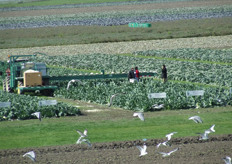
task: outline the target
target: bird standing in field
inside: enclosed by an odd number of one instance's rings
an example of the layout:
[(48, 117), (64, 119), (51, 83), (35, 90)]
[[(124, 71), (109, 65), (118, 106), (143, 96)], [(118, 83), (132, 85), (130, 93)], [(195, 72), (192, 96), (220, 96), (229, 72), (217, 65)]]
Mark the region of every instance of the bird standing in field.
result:
[(190, 119), (188, 120), (192, 120), (196, 123), (203, 123), (202, 119), (198, 116), (193, 116), (188, 118)]
[(139, 149), (140, 153), (140, 157), (145, 155), (149, 153), (146, 152), (147, 147), (145, 143), (143, 146), (144, 147), (139, 146), (135, 146)]
[(144, 118), (144, 114), (141, 112), (136, 112), (132, 115), (135, 117), (137, 117), (142, 121), (146, 120)]
[(160, 152), (160, 155), (161, 153), (163, 157), (171, 156), (170, 155), (180, 149), (178, 148), (175, 149), (167, 153), (163, 152)]
[(36, 112), (31, 114), (31, 115), (36, 116), (41, 122), (42, 117), (41, 119), (41, 113), (40, 112)]
[(22, 156), (25, 157), (25, 156), (30, 158), (31, 160), (35, 162), (36, 161), (36, 157), (34, 151), (31, 151), (26, 153)]

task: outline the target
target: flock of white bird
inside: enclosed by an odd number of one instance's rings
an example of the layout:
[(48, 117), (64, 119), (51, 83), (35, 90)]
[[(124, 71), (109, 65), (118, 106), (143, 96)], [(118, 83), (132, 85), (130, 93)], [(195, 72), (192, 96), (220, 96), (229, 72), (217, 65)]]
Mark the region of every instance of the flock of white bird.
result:
[[(215, 132), (215, 125), (213, 125), (208, 129), (203, 132), (205, 133), (196, 133), (201, 135), (200, 136), (199, 140), (208, 140), (209, 138), (209, 136), (208, 135), (213, 132)], [(172, 136), (178, 132), (173, 132), (166, 135), (167, 140), (164, 140), (166, 141), (160, 143), (156, 146), (157, 148), (157, 149), (161, 146), (171, 146), (170, 141)], [(148, 154), (146, 150), (147, 150), (147, 147), (145, 143), (144, 144), (143, 146), (135, 146), (139, 149), (140, 153), (140, 157)], [(179, 147), (178, 147), (169, 152), (158, 152), (163, 156), (161, 157), (166, 157), (171, 155), (173, 153), (179, 150)], [(192, 120), (196, 123), (203, 123), (202, 119), (198, 116), (193, 116), (188, 118), (190, 119), (188, 120)], [(139, 119), (142, 121), (144, 121), (144, 114), (141, 112), (136, 112), (132, 115), (135, 117), (141, 118)], [(223, 160), (225, 163), (226, 164), (231, 164), (231, 158), (228, 156), (227, 156), (223, 158)]]
[[(85, 143), (90, 147), (92, 146), (91, 142), (86, 138), (88, 137), (87, 132), (88, 132), (86, 128), (83, 133), (79, 130), (76, 130), (77, 132), (80, 136), (76, 142), (76, 144), (80, 144)], [(205, 133), (198, 133), (196, 134), (200, 134), (199, 140), (208, 140), (209, 138), (209, 134), (213, 132), (215, 132), (215, 125), (213, 125), (208, 129), (203, 132)], [(157, 149), (161, 146), (171, 146), (170, 141), (173, 135), (177, 133), (178, 132), (174, 132), (170, 133), (165, 136), (168, 139), (163, 142), (159, 143), (156, 147)], [(135, 146), (139, 149), (140, 153), (139, 157), (147, 155), (147, 147), (145, 143), (144, 144), (143, 146)], [(23, 155), (23, 157), (29, 157), (32, 161), (36, 161), (35, 151), (30, 151)], [(169, 152), (160, 152), (158, 153), (162, 155), (162, 157), (166, 157), (179, 150), (179, 147), (178, 147)], [(133, 115), (134, 117), (138, 117), (141, 121), (145, 121), (144, 114), (143, 112), (134, 112)], [(188, 120), (192, 120), (196, 123), (203, 123), (203, 120), (198, 116), (191, 116), (193, 117), (189, 117)], [(231, 158), (228, 156), (227, 156), (223, 158), (225, 164), (231, 164)], [(41, 122), (41, 114), (40, 112), (36, 112), (31, 115), (36, 116)], [(115, 97), (114, 95), (110, 98), (112, 99)], [(111, 99), (111, 103), (112, 105), (112, 101)], [(163, 105), (162, 106), (163, 108)]]
[[(173, 132), (171, 133), (170, 133), (166, 135), (167, 141), (165, 141), (161, 143), (160, 143), (156, 146), (157, 148), (158, 149), (161, 145), (166, 146), (171, 146), (167, 143), (171, 140), (172, 135), (173, 135), (178, 132)], [(143, 147), (141, 146), (136, 146), (139, 150), (140, 151), (140, 155), (139, 155), (140, 157), (145, 155), (148, 154), (146, 150), (147, 148), (146, 144), (144, 143)], [(158, 152), (163, 156), (161, 157), (165, 157), (170, 156), (170, 155), (180, 149), (178, 148), (175, 149), (171, 151), (166, 153), (167, 152)]]

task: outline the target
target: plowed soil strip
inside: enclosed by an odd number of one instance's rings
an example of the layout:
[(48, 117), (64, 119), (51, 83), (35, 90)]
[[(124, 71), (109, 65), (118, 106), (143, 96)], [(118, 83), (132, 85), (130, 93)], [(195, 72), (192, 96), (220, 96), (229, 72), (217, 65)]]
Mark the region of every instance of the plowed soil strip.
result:
[[(223, 162), (222, 158), (226, 156), (231, 154), (232, 135), (230, 133), (229, 135), (217, 136), (210, 136), (210, 139), (207, 141), (199, 141), (198, 137), (180, 138), (173, 138), (171, 141), (172, 145), (169, 147), (161, 147), (157, 148), (156, 145), (163, 140), (154, 139), (146, 141), (147, 149), (148, 154), (143, 157), (139, 157), (139, 150), (135, 147), (138, 145), (143, 145), (144, 141), (140, 140), (132, 141), (119, 142), (103, 143), (94, 143), (92, 147), (88, 147), (86, 144), (80, 145), (75, 145), (77, 144), (62, 146), (55, 146), (36, 148), (15, 149), (9, 150), (0, 150), (0, 163), (26, 163), (31, 162), (31, 160), (22, 156), (24, 154), (29, 151), (33, 150), (36, 154), (37, 163), (155, 163), (197, 163), (221, 163)], [(160, 152), (168, 152), (176, 148), (179, 148), (179, 150), (170, 156), (165, 158), (161, 156)]]

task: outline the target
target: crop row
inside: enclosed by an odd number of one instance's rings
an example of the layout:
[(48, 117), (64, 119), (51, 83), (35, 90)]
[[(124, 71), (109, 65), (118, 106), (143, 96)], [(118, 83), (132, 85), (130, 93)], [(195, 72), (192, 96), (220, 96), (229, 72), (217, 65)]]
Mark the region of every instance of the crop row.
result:
[(224, 17), (228, 17), (232, 16), (232, 6), (220, 6), (218, 7), (196, 7), (182, 8), (166, 9), (148, 10), (114, 11), (110, 12), (88, 13), (71, 14), (61, 15), (54, 15), (34, 16), (16, 17), (0, 18), (0, 29), (11, 29), (26, 28), (49, 27), (61, 26), (80, 25), (99, 25), (103, 26), (124, 25), (133, 22), (147, 22), (168, 21), (186, 19), (192, 19), (211, 18)]
[[(83, 3), (79, 4), (63, 5), (58, 5), (42, 6), (38, 6), (24, 7), (20, 7), (4, 8), (0, 8), (0, 11), (15, 11), (32, 10), (38, 10), (51, 9), (55, 9), (72, 8), (90, 7), (95, 7), (112, 6), (130, 5), (151, 4), (152, 3), (172, 2), (177, 2), (175, 1), (181, 2), (192, 1), (196, 1), (194, 0), (154, 0), (145, 0), (141, 1), (130, 1), (118, 2), (114, 2), (96, 3)], [(23, 0), (22, 1), (23, 3)]]
[(58, 117), (63, 116), (78, 115), (80, 114), (80, 110), (75, 107), (68, 105), (64, 103), (59, 103), (58, 101), (57, 105), (43, 106), (39, 106), (39, 101), (44, 99), (39, 98), (35, 96), (23, 95), (17, 95), (17, 94), (2, 92), (1, 90), (0, 95), (0, 102), (11, 102), (11, 107), (8, 107), (0, 108), (0, 120), (5, 120), (5, 119), (9, 120), (14, 119), (23, 119), (36, 118), (33, 116), (31, 116), (32, 113), (37, 112), (41, 112), (42, 117)]
[(58, 67), (53, 67), (49, 66), (47, 70), (47, 74), (51, 76), (57, 76), (72, 75), (87, 74), (96, 73), (100, 73), (100, 71), (83, 70), (75, 69), (66, 68)]
[[(163, 83), (159, 80), (155, 80), (151, 78), (144, 78), (138, 83), (131, 83), (126, 80), (96, 80), (82, 81), (82, 83), (73, 83), (67, 91), (66, 87), (68, 82), (58, 83), (57, 84), (61, 88), (55, 92), (55, 96), (60, 97), (71, 99), (76, 99), (86, 101), (94, 102), (102, 104), (109, 104), (112, 95), (117, 94), (113, 100), (113, 105), (126, 109), (133, 110), (142, 110), (144, 111), (153, 110), (152, 106), (155, 104), (164, 104), (166, 109), (183, 109), (200, 107), (204, 108), (231, 104), (231, 99), (229, 89), (226, 89), (218, 87), (207, 87), (194, 85), (190, 84), (186, 84), (171, 82)], [(202, 96), (196, 97), (187, 97), (185, 92), (190, 90), (204, 90), (206, 93)], [(167, 97), (163, 99), (149, 99), (148, 96), (149, 93), (160, 93), (163, 92), (167, 93)]]
[(232, 83), (230, 79), (232, 79), (232, 72), (231, 65), (225, 65), (196, 62), (180, 61), (164, 59), (158, 59), (142, 57), (130, 56), (119, 55), (97, 54), (91, 54), (92, 55), (56, 56), (49, 56), (39, 57), (35, 60), (49, 64), (54, 65), (80, 69), (93, 70), (99, 71), (101, 70), (105, 70), (105, 72), (113, 72), (117, 73), (124, 72), (128, 72), (132, 66), (133, 67), (138, 66), (140, 71), (145, 71), (156, 72), (161, 76), (161, 68), (164, 63), (167, 67), (168, 73), (168, 78), (174, 80), (195, 82), (209, 84), (217, 85), (232, 86)]
[(224, 50), (218, 49), (220, 50), (204, 49), (200, 48), (198, 49), (186, 48), (182, 48), (180, 49), (162, 50), (156, 50), (140, 51), (134, 52), (133, 55), (152, 56), (164, 58), (173, 58), (182, 59), (197, 60), (206, 61), (217, 62), (232, 63), (232, 49), (222, 49)]

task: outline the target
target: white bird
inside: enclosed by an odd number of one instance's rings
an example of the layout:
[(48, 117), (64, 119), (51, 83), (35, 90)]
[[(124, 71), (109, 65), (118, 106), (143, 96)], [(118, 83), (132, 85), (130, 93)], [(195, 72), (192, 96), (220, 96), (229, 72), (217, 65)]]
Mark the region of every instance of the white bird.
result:
[(155, 104), (151, 106), (153, 107), (151, 108), (156, 109), (160, 109), (164, 108), (164, 104), (159, 104), (161, 105)]
[(169, 142), (170, 138), (171, 140), (172, 135), (176, 134), (178, 132), (173, 132), (166, 135), (166, 136)]
[(26, 153), (22, 156), (25, 157), (25, 156), (28, 157), (33, 161), (37, 160), (35, 159), (36, 157), (34, 151), (31, 151)]
[(157, 145), (157, 147), (158, 149), (161, 145), (166, 146), (170, 146), (168, 142), (170, 141), (165, 141), (160, 143)]
[(144, 118), (144, 114), (141, 112), (136, 112), (132, 115), (135, 117), (141, 118), (139, 119), (143, 121), (146, 120)]
[(113, 100), (117, 94), (115, 94), (111, 96), (110, 101), (109, 107), (112, 105), (113, 101)]
[(124, 93), (118, 93), (113, 95), (112, 95), (110, 99), (110, 101), (109, 108), (113, 103), (113, 101), (116, 96), (122, 94), (126, 94)]
[(36, 112), (31, 114), (31, 115), (36, 116), (41, 122), (41, 113), (40, 112)]
[(93, 146), (92, 145), (88, 139), (82, 139), (82, 142), (86, 142), (84, 143), (88, 144), (89, 147)]
[(81, 138), (87, 137), (87, 132), (88, 132), (86, 128), (83, 133), (81, 131), (77, 130), (76, 129), (77, 133), (81, 134), (80, 135), (80, 139)]
[(214, 130), (215, 125), (213, 125), (207, 130), (205, 130), (205, 133), (209, 133), (208, 134), (212, 132), (215, 132), (215, 128)]
[(224, 157), (223, 159), (225, 163), (226, 164), (231, 164), (231, 158), (228, 156)]
[(163, 157), (170, 156), (170, 155), (180, 149), (178, 148), (175, 149), (167, 153), (163, 152), (160, 152), (160, 155), (161, 153)]
[(210, 133), (196, 133), (201, 135), (200, 136), (199, 140), (205, 140), (209, 139), (208, 134)]
[(196, 123), (203, 123), (202, 119), (198, 116), (193, 116), (188, 118), (190, 119), (188, 120), (192, 120)]
[(215, 132), (214, 128), (215, 126), (216, 125), (212, 125), (209, 129), (205, 130), (204, 133), (197, 133), (201, 135), (201, 139), (200, 137), (199, 140), (205, 140), (209, 139), (208, 135), (213, 132)]
[(88, 144), (89, 147), (93, 146), (92, 145), (90, 141), (87, 139), (82, 138), (84, 137), (79, 137), (79, 138), (76, 143), (77, 144), (81, 144), (83, 142), (87, 144)]
[(71, 83), (76, 82), (78, 82), (83, 85), (83, 84), (80, 80), (74, 79), (73, 79), (69, 81), (67, 86), (67, 90), (68, 90), (71, 84)]
[(146, 152), (147, 147), (144, 143), (143, 147), (139, 146), (135, 146), (139, 149), (140, 153), (140, 156), (143, 156), (149, 153)]

